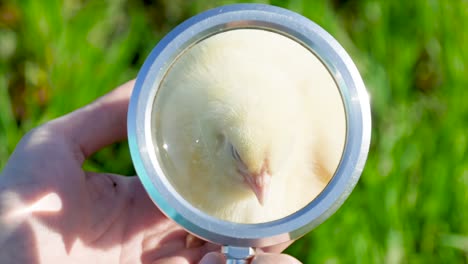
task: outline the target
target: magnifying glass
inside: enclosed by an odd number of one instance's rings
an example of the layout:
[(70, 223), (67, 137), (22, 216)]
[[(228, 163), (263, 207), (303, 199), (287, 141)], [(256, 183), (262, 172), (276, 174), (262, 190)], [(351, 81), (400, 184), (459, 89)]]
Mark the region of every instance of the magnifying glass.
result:
[(132, 159), (138, 175), (150, 197), (162, 212), (192, 234), (205, 240), (222, 245), (228, 263), (245, 263), (254, 253), (252, 248), (269, 246), (297, 239), (321, 223), (337, 210), (352, 191), (362, 172), (369, 148), (371, 123), (369, 101), (362, 79), (352, 60), (334, 38), (316, 24), (296, 13), (273, 6), (257, 4), (236, 4), (216, 8), (197, 15), (182, 23), (161, 40), (149, 55), (139, 73), (130, 102), (128, 116), (128, 135)]

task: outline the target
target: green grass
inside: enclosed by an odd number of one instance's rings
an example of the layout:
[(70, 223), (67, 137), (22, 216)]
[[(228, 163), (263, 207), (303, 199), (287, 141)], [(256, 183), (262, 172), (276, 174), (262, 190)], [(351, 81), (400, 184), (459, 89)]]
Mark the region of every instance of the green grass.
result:
[[(286, 7), (307, 16), (327, 30), (341, 43), (357, 63), (371, 96), (373, 120), (372, 143), (366, 168), (355, 190), (339, 211), (328, 220), (289, 248), (288, 252), (306, 263), (468, 263), (468, 93), (466, 89), (468, 85), (468, 1), (451, 1), (363, 1), (337, 0), (333, 1), (273, 0), (264, 2)], [(0, 168), (2, 168), (22, 135), (31, 128), (86, 104), (128, 79), (135, 77), (146, 56), (162, 36), (186, 18), (208, 8), (235, 1), (203, 1), (161, 0), (144, 7), (143, 1), (24, 1), (7, 1), (0, 4)], [(127, 146), (125, 142), (107, 148), (93, 156), (85, 165), (89, 169), (127, 174), (134, 174)]]

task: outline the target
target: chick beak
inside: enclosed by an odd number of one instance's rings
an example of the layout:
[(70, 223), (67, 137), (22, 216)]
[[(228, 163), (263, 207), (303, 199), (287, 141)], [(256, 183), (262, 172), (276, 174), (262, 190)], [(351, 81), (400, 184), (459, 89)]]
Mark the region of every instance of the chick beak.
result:
[(247, 182), (255, 194), (260, 204), (263, 206), (266, 200), (269, 193), (269, 189), (271, 179), (271, 175), (265, 171), (260, 172), (262, 173), (256, 174), (249, 174), (245, 177)]

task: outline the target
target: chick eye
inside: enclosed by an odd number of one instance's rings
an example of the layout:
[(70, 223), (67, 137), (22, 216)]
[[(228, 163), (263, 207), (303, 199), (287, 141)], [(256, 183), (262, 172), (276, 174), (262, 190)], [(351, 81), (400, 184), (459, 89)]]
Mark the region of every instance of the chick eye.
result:
[(234, 147), (233, 145), (230, 146), (231, 150), (231, 153), (234, 159), (239, 162), (242, 162), (242, 160), (239, 153), (238, 152)]

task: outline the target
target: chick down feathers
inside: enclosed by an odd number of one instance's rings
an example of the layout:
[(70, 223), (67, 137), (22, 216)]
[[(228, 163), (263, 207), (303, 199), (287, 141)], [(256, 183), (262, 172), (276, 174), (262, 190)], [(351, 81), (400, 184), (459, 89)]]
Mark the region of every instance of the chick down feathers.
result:
[[(294, 213), (308, 204), (319, 194), (331, 179), (340, 161), (344, 146), (346, 125), (344, 106), (338, 89), (333, 78), (321, 62), (314, 54), (297, 42), (280, 34), (257, 29), (237, 29), (217, 34), (199, 42), (180, 56), (169, 69), (160, 87), (154, 107), (153, 124), (160, 158), (164, 165), (165, 173), (173, 186), (189, 203), (206, 213), (224, 220), (242, 223), (257, 223), (276, 220)], [(246, 177), (259, 177), (260, 173), (268, 174), (268, 190), (262, 205), (246, 181)]]

